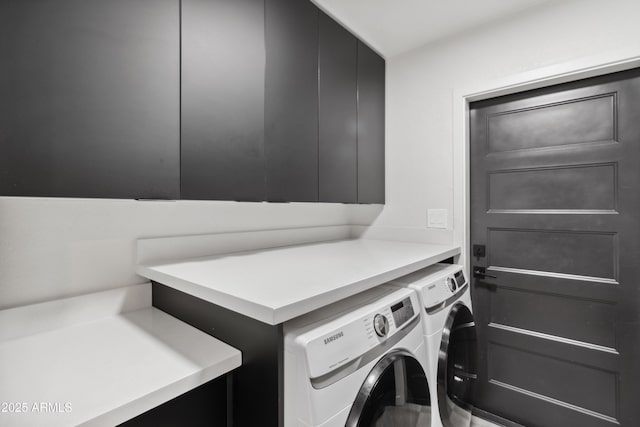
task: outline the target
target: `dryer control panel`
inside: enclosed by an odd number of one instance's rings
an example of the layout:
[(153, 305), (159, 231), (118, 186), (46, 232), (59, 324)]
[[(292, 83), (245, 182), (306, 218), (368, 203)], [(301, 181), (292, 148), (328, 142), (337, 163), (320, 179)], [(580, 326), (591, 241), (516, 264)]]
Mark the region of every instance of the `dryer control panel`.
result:
[(447, 305), (450, 300), (456, 298), (457, 294), (465, 289), (467, 284), (465, 276), (462, 270), (452, 273), (451, 273), (445, 277), (434, 281), (426, 286), (421, 286), (422, 297), (425, 304), (425, 308), (428, 314), (429, 313)]
[(436, 310), (440, 307), (446, 304), (449, 299), (454, 298), (467, 287), (467, 281), (461, 266), (448, 264), (438, 264), (403, 277), (394, 281), (399, 284), (407, 285), (420, 292), (427, 311)]

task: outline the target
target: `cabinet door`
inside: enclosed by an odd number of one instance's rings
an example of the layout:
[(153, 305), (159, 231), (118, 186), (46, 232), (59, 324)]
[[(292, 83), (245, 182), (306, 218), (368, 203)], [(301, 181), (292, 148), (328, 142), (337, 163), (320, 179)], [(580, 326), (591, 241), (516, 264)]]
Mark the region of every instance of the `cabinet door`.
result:
[(325, 14), (321, 12), (319, 26), (319, 200), (325, 202), (334, 202), (355, 203), (357, 199), (357, 70), (356, 64), (357, 39), (345, 29)]
[(182, 79), (181, 180), (182, 198), (191, 199), (242, 200), (264, 200), (264, 78), (265, 58), (264, 35), (264, 0), (182, 0)]
[(358, 45), (358, 181), (358, 203), (385, 203), (385, 60), (359, 40)]
[(91, 0), (3, 0), (0, 4), (0, 171), (0, 195), (123, 198), (178, 198), (179, 192), (179, 0), (139, 0), (117, 1)]
[(318, 10), (310, 1), (290, 0), (266, 0), (266, 81), (265, 104), (265, 131), (266, 181), (267, 201), (318, 201)]

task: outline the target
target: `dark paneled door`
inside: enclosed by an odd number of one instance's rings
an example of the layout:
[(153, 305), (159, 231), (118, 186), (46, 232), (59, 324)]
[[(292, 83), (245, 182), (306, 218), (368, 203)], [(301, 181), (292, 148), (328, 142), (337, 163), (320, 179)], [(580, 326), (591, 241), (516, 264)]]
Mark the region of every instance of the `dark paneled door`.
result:
[(319, 201), (324, 202), (356, 203), (357, 199), (357, 52), (357, 39), (343, 27), (324, 13), (320, 13), (319, 26), (319, 150)]
[(634, 70), (471, 104), (470, 113), (471, 137), (471, 243), (486, 245), (486, 257), (472, 257), (472, 265), (486, 267), (489, 277), (473, 279), (475, 312), (478, 325), (480, 359), (479, 374), (479, 407), (528, 426), (640, 426), (639, 384), (640, 330), (638, 326), (640, 253), (640, 71)]
[(119, 1), (91, 0), (1, 0), (0, 9), (0, 195), (66, 197), (131, 198), (179, 198), (179, 66), (179, 0), (141, 0)]
[(264, 0), (182, 0), (182, 9), (181, 187), (183, 199), (202, 199), (259, 201), (264, 200), (264, 71), (265, 67)]

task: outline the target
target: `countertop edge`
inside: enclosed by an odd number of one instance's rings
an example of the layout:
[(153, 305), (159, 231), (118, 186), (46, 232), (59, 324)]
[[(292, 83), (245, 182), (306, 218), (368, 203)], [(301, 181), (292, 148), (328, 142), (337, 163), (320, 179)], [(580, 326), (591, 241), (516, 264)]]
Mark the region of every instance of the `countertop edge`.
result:
[(346, 284), (339, 288), (330, 290), (324, 293), (294, 302), (284, 306), (275, 308), (267, 306), (222, 292), (207, 286), (158, 271), (154, 266), (140, 265), (136, 267), (137, 274), (164, 285), (262, 322), (271, 325), (277, 325), (332, 303), (356, 294), (444, 260), (461, 253), (461, 247), (454, 245), (435, 245), (444, 247), (442, 251), (419, 260), (411, 262), (373, 276), (365, 277), (360, 280)]
[[(369, 277), (357, 282), (354, 282), (339, 289), (335, 289), (323, 294), (282, 307), (274, 310), (274, 325), (282, 323), (320, 308), (356, 294), (373, 288), (444, 260), (460, 253), (460, 247), (454, 247), (441, 253), (388, 271), (375, 276)], [(295, 310), (290, 307), (298, 306), (307, 302), (314, 302), (320, 299), (327, 294), (331, 294), (331, 300), (311, 304), (312, 307), (302, 310)]]
[(276, 310), (270, 307), (258, 304), (211, 288), (203, 285), (182, 279), (160, 272), (149, 266), (140, 265), (136, 267), (136, 273), (148, 279), (172, 288), (208, 302), (215, 304), (267, 324), (274, 325), (275, 318), (274, 314)]
[[(74, 425), (93, 426), (103, 426), (118, 425), (159, 406), (187, 392), (224, 375), (243, 365), (241, 351), (150, 305), (136, 310), (117, 313), (107, 316), (100, 316), (92, 320), (80, 318), (75, 322), (60, 325), (50, 329), (25, 334), (17, 337), (9, 336), (4, 340), (0, 340), (1, 349), (11, 355), (13, 345), (22, 346), (25, 340), (51, 344), (53, 335), (56, 345), (61, 338), (64, 342), (80, 328), (80, 334), (92, 333), (95, 337), (97, 331), (105, 331), (106, 324), (108, 331), (124, 331), (120, 325), (126, 323), (124, 343), (142, 333), (147, 335), (149, 339), (162, 341), (166, 344), (159, 350), (152, 348), (150, 350), (161, 352), (151, 354), (164, 356), (178, 352), (177, 358), (191, 357), (188, 354), (207, 355), (204, 359), (199, 356), (192, 364), (193, 368), (182, 376), (174, 375), (150, 385), (141, 387), (125, 399), (102, 400), (110, 403), (101, 407), (83, 406), (80, 414), (71, 421)], [(189, 331), (191, 337), (187, 340), (202, 339), (212, 340), (208, 346), (211, 351), (205, 353), (201, 350), (181, 356), (183, 349), (191, 348), (178, 341), (165, 341), (172, 333)], [(95, 297), (88, 295), (69, 299), (67, 310), (74, 305), (92, 303), (96, 308), (112, 307), (104, 301), (112, 297), (113, 292), (106, 293), (102, 292)], [(30, 383), (31, 377), (20, 372), (33, 372), (33, 361), (21, 364), (21, 359), (16, 358), (12, 368), (11, 380)], [(87, 363), (81, 364), (81, 368), (77, 368), (76, 358), (70, 357), (62, 365), (55, 365), (60, 369), (75, 372), (80, 376), (91, 378), (91, 372), (85, 370)], [(49, 304), (49, 307), (59, 308), (60, 300), (41, 304), (33, 308), (27, 306), (28, 311), (42, 310), (41, 306)], [(153, 330), (158, 324), (168, 326), (170, 335), (158, 334)], [(50, 419), (51, 426), (68, 424), (70, 420), (60, 419)], [(109, 369), (117, 373), (128, 368), (124, 365), (110, 365)], [(107, 337), (105, 341), (117, 351), (120, 342)], [(100, 350), (99, 364), (111, 356)], [(4, 394), (11, 392), (10, 385), (5, 384)], [(19, 425), (28, 425), (29, 419), (20, 421)], [(77, 342), (80, 348), (87, 346), (80, 341)], [(34, 421), (31, 425), (36, 425), (40, 421)], [(91, 380), (97, 387), (101, 385)], [(6, 420), (11, 425), (11, 417)], [(22, 319), (14, 316), (16, 321)], [(37, 386), (38, 380), (32, 383)], [(80, 353), (86, 355), (86, 351)]]
[(240, 351), (215, 364), (197, 373), (194, 373), (154, 391), (113, 409), (81, 423), (79, 426), (97, 426), (118, 425), (161, 405), (208, 382), (220, 377), (228, 373), (242, 365), (242, 357)]

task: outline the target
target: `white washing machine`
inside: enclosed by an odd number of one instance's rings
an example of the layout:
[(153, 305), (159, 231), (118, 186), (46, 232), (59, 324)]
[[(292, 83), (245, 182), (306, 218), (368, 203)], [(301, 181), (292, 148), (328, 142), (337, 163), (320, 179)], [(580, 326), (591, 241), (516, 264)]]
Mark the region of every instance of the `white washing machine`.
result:
[(413, 290), (383, 285), (285, 323), (284, 328), (284, 397), (285, 427), (302, 426), (348, 426), (431, 427), (431, 395), (426, 373), (426, 357), (418, 296)]
[(422, 308), (423, 325), (428, 361), (427, 373), (430, 384), (435, 384), (431, 391), (434, 412), (432, 426), (439, 427), (464, 427), (470, 425), (475, 395), (475, 387), (477, 376), (477, 346), (474, 317), (473, 319), (469, 282), (466, 278), (461, 266), (449, 264), (437, 264), (395, 280), (393, 284), (417, 290)]

